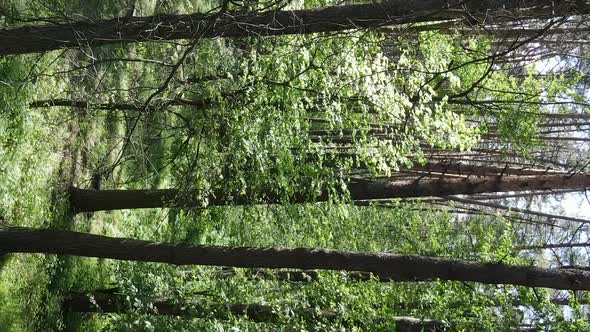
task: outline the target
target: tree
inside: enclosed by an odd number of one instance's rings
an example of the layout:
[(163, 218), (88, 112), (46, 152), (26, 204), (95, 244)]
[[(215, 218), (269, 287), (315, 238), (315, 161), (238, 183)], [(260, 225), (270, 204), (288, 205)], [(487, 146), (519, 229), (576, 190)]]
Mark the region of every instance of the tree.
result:
[[(441, 177), (402, 181), (398, 180), (352, 180), (347, 183), (347, 190), (352, 201), (413, 197), (438, 196), (517, 191), (575, 189), (582, 189), (590, 187), (590, 175), (582, 174), (565, 175), (561, 174), (522, 176), (483, 176), (479, 177), (471, 176), (460, 178)], [(261, 203), (267, 203), (271, 204), (284, 202), (270, 191), (238, 196), (232, 200), (227, 198), (220, 192), (211, 194), (207, 197), (207, 204), (203, 203), (203, 198), (199, 199), (197, 195), (181, 192), (175, 189), (137, 190), (103, 190), (83, 189), (70, 187), (70, 200), (72, 208), (75, 212), (88, 212), (104, 210), (173, 207), (210, 206), (235, 204), (242, 205)], [(305, 192), (301, 192), (289, 199), (288, 203), (304, 203), (330, 200), (330, 193), (325, 190), (315, 197)]]
[(551, 243), (535, 245), (521, 246), (520, 246), (514, 249), (523, 250), (535, 250), (552, 249), (567, 248), (565, 249), (580, 248), (589, 248), (590, 246), (590, 242), (575, 242), (571, 243)]
[[(276, 320), (277, 316), (273, 311), (271, 306), (255, 304), (222, 304), (210, 303), (206, 304), (198, 303), (175, 303), (172, 301), (158, 300), (150, 301), (153, 306), (149, 308), (148, 313), (158, 315), (163, 315), (182, 316), (196, 318), (205, 318), (228, 319), (230, 315), (241, 316), (245, 316), (249, 319), (259, 322), (267, 322)], [(131, 307), (126, 299), (127, 296), (111, 292), (95, 291), (90, 293), (82, 292), (72, 291), (67, 293), (64, 299), (64, 309), (70, 312), (93, 313), (132, 313), (136, 308)]]
[[(204, 318), (227, 319), (232, 315), (237, 316), (243, 316), (248, 319), (257, 322), (269, 322), (280, 323), (281, 317), (272, 306), (257, 304), (237, 304), (201, 303), (186, 301), (149, 301), (152, 305), (147, 313), (155, 315), (167, 315), (191, 318)], [(64, 299), (64, 309), (70, 312), (89, 313), (113, 313), (117, 314), (132, 313), (136, 309), (129, 305), (126, 295), (113, 293), (97, 292), (86, 293), (80, 292), (69, 292)], [(415, 331), (426, 332), (445, 331), (448, 325), (443, 321), (405, 317), (394, 316), (390, 317), (381, 317), (377, 320), (384, 322), (392, 322), (396, 327), (396, 331), (411, 332)], [(307, 320), (316, 320), (333, 321), (341, 318), (336, 312), (317, 310), (313, 308), (293, 309), (294, 314)], [(359, 322), (362, 324), (367, 322)]]
[(1, 226), (0, 237), (0, 253), (38, 253), (79, 256), (165, 263), (179, 265), (198, 265), (227, 266), (253, 268), (282, 268), (315, 269), (374, 272), (380, 275), (388, 275), (410, 281), (414, 280), (437, 279), (455, 281), (471, 281), (488, 284), (508, 284), (535, 287), (576, 290), (590, 290), (590, 272), (582, 270), (568, 269), (548, 269), (529, 266), (516, 266), (499, 263), (481, 263), (462, 260), (384, 253), (372, 253), (300, 248), (291, 249), (271, 248), (240, 247), (194, 246), (185, 244), (163, 243), (121, 238), (117, 238), (66, 231), (6, 226)]
[(279, 35), (339, 31), (362, 28), (380, 27), (387, 25), (442, 20), (456, 18), (474, 23), (517, 18), (525, 14), (529, 18), (541, 18), (588, 13), (588, 4), (582, 0), (534, 0), (525, 5), (519, 0), (458, 1), (451, 3), (440, 0), (407, 2), (399, 0), (391, 0), (383, 3), (339, 6), (305, 10), (253, 12), (244, 14), (228, 13), (221, 11), (212, 15), (195, 14), (187, 15), (159, 15), (147, 17), (116, 18), (109, 20), (86, 21), (49, 25), (27, 26), (14, 29), (0, 30), (0, 55), (31, 53), (88, 45), (92, 47), (125, 42), (159, 41), (164, 40), (222, 37), (234, 37)]
[[(291, 282), (305, 282), (316, 281), (320, 279), (319, 271), (315, 270), (278, 270), (270, 271), (263, 269), (250, 269), (245, 271), (245, 274), (248, 279), (255, 280), (275, 280)], [(374, 273), (358, 272), (350, 272), (346, 274), (347, 280), (358, 282), (377, 280), (381, 282), (403, 281), (406, 279), (400, 279), (390, 275), (384, 275), (382, 276)], [(236, 275), (236, 269), (225, 267), (222, 271), (220, 277), (224, 278), (231, 277)], [(426, 281), (433, 281), (431, 280), (423, 280)]]
[[(109, 103), (93, 104), (87, 101), (80, 100), (60, 99), (51, 99), (49, 100), (38, 100), (29, 104), (29, 107), (34, 108), (51, 107), (55, 106), (70, 107), (86, 109), (116, 110), (139, 111), (145, 111), (142, 105), (130, 103)], [(205, 99), (199, 100), (175, 99), (165, 100), (157, 106), (163, 107), (183, 105), (184, 106), (193, 106), (199, 108), (205, 108), (214, 104), (214, 101)]]

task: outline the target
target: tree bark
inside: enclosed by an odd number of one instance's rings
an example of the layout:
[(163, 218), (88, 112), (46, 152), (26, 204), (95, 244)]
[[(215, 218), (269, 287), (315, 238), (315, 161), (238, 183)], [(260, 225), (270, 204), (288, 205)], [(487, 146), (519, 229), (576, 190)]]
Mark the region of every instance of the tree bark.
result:
[[(320, 275), (318, 270), (278, 270), (270, 271), (263, 269), (250, 269), (244, 272), (247, 279), (254, 280), (273, 280), (297, 283), (298, 282), (308, 282), (320, 280)], [(355, 271), (346, 273), (345, 276), (348, 281), (355, 282), (362, 282), (376, 280), (382, 282), (393, 282), (408, 281), (407, 279), (398, 277), (391, 275), (380, 275), (372, 273)], [(221, 274), (222, 277), (231, 277), (236, 275), (236, 269), (226, 267)], [(414, 279), (411, 281), (433, 281), (432, 279), (418, 280)]]
[(590, 113), (540, 113), (541, 116), (548, 119), (568, 120), (572, 121), (573, 120), (590, 120)]
[[(275, 312), (272, 306), (256, 304), (241, 304), (197, 303), (185, 302), (175, 303), (171, 301), (152, 301), (153, 309), (148, 313), (156, 315), (167, 315), (191, 318), (204, 318), (229, 319), (231, 315), (238, 316), (243, 316), (248, 319), (256, 322), (279, 323), (281, 316)], [(64, 309), (70, 312), (91, 313), (109, 313), (120, 314), (131, 313), (135, 310), (127, 303), (125, 295), (99, 292), (86, 293), (80, 292), (69, 292), (64, 299)], [(404, 332), (425, 332), (446, 331), (447, 325), (444, 321), (394, 316), (392, 317), (379, 317), (378, 321), (387, 322), (394, 322), (397, 331)], [(336, 312), (325, 310), (318, 310), (310, 308), (292, 309), (294, 314), (305, 319), (332, 321), (336, 320), (340, 317)]]
[[(29, 107), (34, 108), (55, 107), (53, 106), (70, 107), (88, 109), (117, 110), (144, 111), (143, 105), (130, 103), (102, 103), (94, 104), (83, 100), (61, 99), (50, 99), (46, 100), (40, 100), (34, 101), (29, 104)], [(192, 100), (179, 98), (177, 99), (171, 99), (162, 101), (159, 106), (163, 107), (172, 106), (192, 106), (202, 108), (209, 107), (216, 102), (212, 99), (200, 99)]]
[[(167, 315), (196, 318), (229, 319), (231, 315), (240, 316), (245, 316), (249, 319), (258, 322), (268, 322), (275, 321), (278, 317), (271, 306), (255, 304), (229, 304), (207, 303), (177, 303), (170, 301), (151, 301), (152, 306), (148, 313), (155, 315)], [(69, 292), (64, 299), (64, 310), (71, 312), (94, 313), (116, 313), (121, 314), (134, 312), (136, 309), (129, 305), (125, 295), (96, 291), (91, 293), (79, 292)]]
[(534, 245), (526, 246), (521, 246), (515, 247), (515, 249), (520, 250), (535, 250), (552, 249), (569, 248), (567, 249), (576, 248), (590, 248), (590, 242), (581, 242), (579, 243), (575, 242), (573, 243), (559, 243)]
[(261, 36), (314, 33), (386, 26), (387, 25), (451, 19), (467, 20), (473, 24), (479, 22), (493, 23), (497, 15), (499, 20), (515, 19), (522, 15), (531, 18), (541, 18), (588, 13), (588, 4), (583, 0), (533, 0), (525, 2), (514, 0), (470, 0), (464, 1), (430, 0), (414, 1), (390, 0), (382, 3), (348, 5), (306, 10), (274, 11), (241, 14), (233, 13), (224, 13), (208, 16), (201, 14), (179, 15), (159, 15), (147, 17), (136, 17), (116, 18), (108, 20), (82, 21), (60, 24), (28, 26), (12, 29), (0, 30), (0, 55), (32, 53), (67, 48), (73, 48), (87, 45), (91, 47), (129, 42), (155, 41), (196, 38)]
[[(418, 165), (411, 168), (409, 170), (419, 171), (427, 173), (434, 172), (444, 174), (454, 174), (472, 176), (487, 176), (500, 174), (507, 175), (542, 175), (559, 174), (559, 172), (547, 169), (537, 169), (529, 167), (525, 167), (517, 168), (508, 166), (504, 167), (472, 164), (451, 161), (447, 162), (429, 162), (424, 165)], [(563, 176), (568, 174), (561, 172)]]
[(289, 249), (273, 248), (202, 246), (194, 246), (185, 244), (163, 243), (122, 238), (114, 238), (76, 232), (8, 226), (0, 226), (0, 253), (38, 253), (79, 256), (165, 263), (179, 265), (194, 265), (227, 266), (250, 268), (282, 268), (335, 270), (368, 272), (380, 275), (389, 275), (409, 280), (438, 279), (456, 281), (470, 281), (488, 284), (507, 284), (531, 287), (542, 287), (573, 290), (590, 290), (590, 271), (567, 269), (547, 269), (530, 266), (516, 266), (499, 263), (483, 263), (452, 259), (384, 253), (372, 253), (302, 248)]
[[(580, 174), (570, 175), (552, 174), (550, 175), (522, 176), (491, 176), (456, 178), (423, 179), (408, 181), (369, 180), (365, 181), (349, 182), (347, 188), (352, 201), (360, 201), (378, 199), (478, 194), (483, 193), (506, 192), (516, 192), (538, 190), (584, 189), (590, 187), (590, 175)], [(103, 190), (83, 189), (70, 187), (70, 200), (73, 211), (78, 212), (89, 212), (105, 210), (174, 207), (197, 207), (206, 205), (195, 195), (180, 195), (178, 190), (172, 189), (142, 190)], [(257, 197), (264, 197), (257, 200), (253, 199), (249, 196), (237, 196), (232, 201), (225, 198), (223, 193), (214, 193), (209, 196), (207, 205), (212, 206), (233, 204), (244, 205), (260, 203), (273, 204), (283, 202), (270, 191), (257, 193)], [(327, 190), (314, 197), (310, 196), (304, 190), (290, 198), (289, 202), (294, 204), (323, 201), (327, 201), (329, 197)]]

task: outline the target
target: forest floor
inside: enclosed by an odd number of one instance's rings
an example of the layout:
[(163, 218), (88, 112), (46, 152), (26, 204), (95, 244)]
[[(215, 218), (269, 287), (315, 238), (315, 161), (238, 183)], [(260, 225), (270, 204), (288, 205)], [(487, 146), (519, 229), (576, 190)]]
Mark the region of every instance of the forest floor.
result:
[[(94, 173), (93, 164), (99, 152), (96, 145), (100, 142), (100, 133), (105, 133), (108, 125), (102, 118), (86, 114), (87, 110), (79, 109), (74, 111), (61, 109), (48, 108), (44, 109), (29, 109), (24, 126), (23, 135), (10, 147), (11, 153), (7, 162), (13, 172), (4, 172), (0, 180), (0, 199), (2, 203), (2, 213), (7, 223), (14, 225), (105, 234), (108, 227), (101, 216), (75, 215), (69, 209), (67, 194), (71, 184), (87, 188)], [(0, 313), (0, 325), (15, 331), (79, 330), (83, 321), (84, 329), (91, 328), (91, 320), (81, 320), (79, 315), (68, 315), (63, 318), (62, 299), (66, 291), (94, 289), (108, 284), (108, 269), (104, 260), (48, 255), (15, 254), (4, 258), (0, 275), (0, 299), (2, 306)], [(56, 87), (48, 84), (37, 88), (33, 98), (43, 99), (60, 92)], [(95, 11), (99, 6), (88, 6)], [(70, 59), (80, 56), (70, 54)]]
[[(144, 211), (83, 214), (74, 215), (69, 209), (67, 193), (71, 184), (86, 189), (94, 186), (111, 187), (116, 183), (124, 183), (133, 187), (126, 175), (139, 172), (137, 162), (123, 170), (119, 168), (108, 174), (100, 173), (119, 156), (126, 125), (124, 117), (115, 110), (96, 115), (93, 110), (57, 108), (28, 109), (23, 134), (14, 145), (5, 163), (13, 172), (4, 172), (0, 178), (0, 192), (1, 212), (5, 222), (14, 225), (85, 232), (104, 235), (146, 238), (146, 234), (152, 235), (160, 222), (166, 219), (168, 212)], [(0, 312), (0, 327), (4, 326), (13, 331), (94, 330), (105, 322), (100, 318), (84, 317), (78, 314), (64, 314), (62, 303), (64, 294), (72, 290), (89, 290), (107, 288), (112, 285), (112, 264), (103, 259), (98, 259), (44, 255), (17, 254), (3, 257), (0, 273), (0, 301), (2, 305)], [(71, 77), (66, 86), (76, 87), (78, 91), (66, 97), (75, 98), (92, 92), (96, 88), (92, 78)], [(125, 8), (106, 8), (96, 1), (89, 3), (81, 8), (85, 17), (98, 17), (111, 14)], [(59, 86), (51, 85), (51, 78), (45, 85), (37, 84), (32, 99), (44, 99), (63, 94)], [(79, 51), (69, 51), (67, 66), (75, 67), (78, 59), (88, 55)], [(137, 2), (138, 9), (154, 8), (163, 5), (147, 0)], [(116, 49), (107, 47), (97, 51), (106, 57), (115, 55)], [(134, 141), (133, 146), (148, 146), (149, 142)]]

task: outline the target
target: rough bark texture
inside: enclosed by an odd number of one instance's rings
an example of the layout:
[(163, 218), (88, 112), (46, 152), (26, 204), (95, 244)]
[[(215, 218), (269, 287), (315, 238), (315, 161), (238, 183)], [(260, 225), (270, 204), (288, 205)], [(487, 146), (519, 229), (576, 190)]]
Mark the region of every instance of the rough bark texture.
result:
[(590, 290), (590, 271), (567, 269), (546, 269), (529, 266), (514, 266), (498, 263), (480, 263), (461, 260), (385, 253), (371, 253), (301, 248), (289, 249), (273, 248), (194, 246), (184, 244), (162, 243), (121, 238), (115, 238), (75, 232), (26, 228), (22, 227), (0, 226), (0, 252), (9, 253), (38, 253), (81, 256), (187, 265), (229, 266), (251, 268), (280, 268), (315, 269), (370, 272), (380, 275), (389, 275), (410, 280), (436, 279), (462, 281), (471, 281), (489, 284), (508, 284), (535, 287), (576, 290)]
[[(171, 301), (152, 301), (153, 309), (148, 313), (156, 315), (167, 315), (192, 318), (204, 318), (229, 319), (231, 315), (242, 316), (256, 322), (280, 322), (280, 317), (271, 306), (256, 304), (237, 304), (199, 303), (175, 303)], [(71, 292), (64, 298), (64, 309), (70, 312), (93, 313), (112, 313), (121, 314), (135, 312), (133, 308), (127, 303), (125, 295), (99, 292), (86, 293), (80, 292)], [(380, 318), (379, 321), (395, 323), (396, 331), (405, 332), (425, 332), (446, 331), (447, 324), (443, 321), (394, 316), (386, 318)], [(294, 314), (305, 319), (333, 321), (338, 319), (339, 315), (334, 312), (303, 308), (293, 310)]]
[(181, 15), (161, 15), (146, 17), (117, 18), (109, 20), (83, 21), (51, 25), (26, 26), (14, 29), (0, 30), (0, 55), (29, 53), (84, 46), (96, 46), (129, 42), (155, 41), (194, 38), (198, 36), (205, 37), (241, 37), (255, 35), (278, 35), (338, 31), (405, 23), (441, 20), (451, 18), (468, 20), (473, 24), (479, 22), (493, 22), (495, 14), (503, 19), (512, 19), (525, 15), (530, 18), (569, 15), (588, 12), (588, 4), (581, 0), (470, 0), (464, 1), (430, 0), (413, 1), (403, 0), (391, 0), (383, 3), (338, 6), (311, 10), (273, 11), (246, 14), (226, 13), (221, 15), (205, 16), (201, 14)]
[[(590, 188), (590, 175), (580, 174), (572, 175), (553, 174), (533, 176), (491, 176), (459, 178), (424, 179), (416, 181), (390, 181), (384, 180), (374, 181), (350, 182), (347, 186), (352, 200), (357, 201), (380, 199), (477, 194), (481, 193), (510, 192), (541, 190), (581, 189)], [(101, 190), (83, 189), (72, 187), (70, 191), (70, 200), (72, 208), (75, 212), (86, 212), (123, 209), (200, 206), (204, 205), (201, 201), (193, 197), (179, 196), (178, 191), (171, 189), (147, 190)], [(232, 204), (240, 205), (262, 203), (272, 204), (282, 202), (270, 193), (258, 193), (257, 197), (265, 197), (256, 201), (246, 196), (238, 196), (229, 202), (222, 193), (215, 193), (208, 198), (208, 205), (212, 206)], [(327, 191), (316, 197), (311, 197), (304, 192), (291, 198), (290, 203), (303, 203), (329, 200)]]

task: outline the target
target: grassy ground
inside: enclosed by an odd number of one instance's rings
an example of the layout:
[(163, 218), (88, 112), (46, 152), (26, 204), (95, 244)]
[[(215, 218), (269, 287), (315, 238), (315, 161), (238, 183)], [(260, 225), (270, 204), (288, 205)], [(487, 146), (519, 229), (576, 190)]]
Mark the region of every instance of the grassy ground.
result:
[[(9, 119), (3, 118), (1, 134), (6, 138), (0, 159), (0, 211), (4, 222), (13, 225), (71, 230), (101, 234), (146, 237), (158, 220), (158, 212), (141, 212), (128, 216), (122, 213), (73, 216), (69, 211), (67, 200), (67, 188), (73, 184), (82, 187), (89, 187), (93, 176), (107, 164), (120, 146), (117, 138), (124, 135), (124, 124), (118, 114), (87, 114), (86, 110), (52, 109), (29, 109), (23, 106), (17, 115), (22, 118), (19, 131), (12, 130)], [(0, 331), (92, 330), (93, 319), (80, 321), (80, 317), (64, 317), (61, 308), (63, 292), (74, 289), (91, 289), (105, 287), (110, 283), (112, 264), (106, 260), (39, 255), (11, 255), (3, 257), (0, 279)], [(52, 76), (52, 72), (58, 72), (76, 64), (77, 60), (86, 56), (76, 51), (69, 51), (66, 56), (51, 64), (52, 54), (44, 56), (38, 67), (42, 70), (49, 68), (34, 84), (29, 83), (23, 90), (10, 91), (6, 93), (22, 93), (29, 88), (26, 101), (56, 97), (87, 97), (96, 86), (92, 76), (81, 77), (75, 74)], [(62, 5), (68, 12), (79, 13), (87, 17), (106, 17), (116, 15), (124, 9), (124, 1), (81, 1), (81, 8), (74, 2)], [(155, 10), (167, 11), (170, 6), (183, 10), (196, 9), (188, 1), (180, 6), (171, 2), (139, 1), (138, 6), (139, 13), (149, 13)], [(24, 4), (14, 2), (16, 8), (42, 8), (49, 11), (59, 8), (60, 4), (34, 2)], [(117, 170), (114, 176), (103, 180), (103, 186), (111, 185), (126, 172)], [(16, 62), (33, 63), (35, 56), (16, 58), (15, 63), (6, 66), (18, 66)], [(26, 73), (20, 72), (20, 79), (27, 79)], [(100, 52), (115, 53), (114, 49), (107, 49)]]

